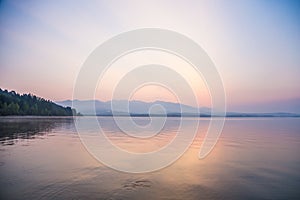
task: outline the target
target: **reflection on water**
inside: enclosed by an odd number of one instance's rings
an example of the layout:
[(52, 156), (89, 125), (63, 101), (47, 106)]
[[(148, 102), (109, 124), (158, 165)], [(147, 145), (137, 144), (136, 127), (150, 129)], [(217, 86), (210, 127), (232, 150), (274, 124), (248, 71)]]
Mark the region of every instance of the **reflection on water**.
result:
[[(300, 119), (290, 118), (228, 119), (225, 124), (224, 130), (218, 143), (209, 156), (202, 160), (198, 160), (198, 152), (209, 123), (208, 119), (188, 119), (192, 120), (201, 120), (197, 136), (189, 149), (180, 159), (170, 166), (156, 172), (141, 174), (131, 174), (118, 172), (103, 165), (91, 157), (82, 145), (76, 133), (72, 118), (0, 118), (0, 133), (2, 142), (0, 148), (0, 199), (142, 199), (281, 199), (299, 199), (300, 193)], [(174, 135), (180, 122), (178, 118), (169, 118), (161, 134), (149, 141), (139, 141), (125, 137), (115, 125), (110, 117), (99, 117), (100, 124), (111, 141), (122, 148), (133, 151), (146, 152), (167, 144)], [(143, 124), (149, 119), (137, 118), (138, 124)], [(189, 134), (189, 127), (186, 127), (186, 134)], [(34, 139), (41, 136), (42, 134), (44, 139)], [(5, 145), (11, 143), (15, 145)]]
[[(149, 127), (145, 127), (142, 132), (135, 130), (130, 131), (131, 136), (127, 135), (128, 134), (122, 132), (116, 123), (110, 118), (99, 118), (98, 120), (101, 127), (109, 140), (120, 148), (129, 152), (138, 153), (148, 153), (159, 150), (172, 142), (178, 132), (180, 125), (184, 129), (186, 136), (194, 133), (193, 127), (195, 119), (189, 118), (184, 118), (185, 124), (179, 122), (181, 122), (180, 118), (174, 118), (171, 120), (167, 120), (165, 124), (159, 132), (158, 134), (152, 135), (151, 133), (156, 131)], [(136, 117), (132, 119), (138, 124), (144, 126), (150, 123), (149, 117)], [(200, 124), (200, 128), (207, 128), (209, 121), (204, 119)], [(117, 120), (128, 121), (128, 118), (120, 117)], [(96, 131), (96, 129), (93, 130), (90, 126), (89, 128), (90, 131)], [(187, 142), (184, 139), (182, 142), (183, 143)], [(148, 137), (142, 137), (140, 136), (150, 136)], [(161, 119), (158, 116), (157, 119)]]
[(67, 126), (73, 123), (73, 118), (69, 117), (46, 117), (48, 118), (42, 117), (2, 117), (0, 120), (0, 143), (3, 145), (13, 145), (18, 141), (24, 139), (34, 139), (35, 137), (42, 136), (51, 132), (52, 130), (61, 126)]
[[(118, 127), (116, 123), (113, 123), (113, 120), (109, 119), (101, 119), (99, 121), (101, 126), (103, 130), (106, 134), (108, 139), (115, 145), (124, 150), (135, 153), (144, 153), (156, 151), (164, 147), (170, 143), (175, 137), (180, 124), (180, 120), (167, 121), (165, 125), (161, 131), (157, 134), (151, 137), (143, 138), (138, 137), (144, 133), (144, 135), (151, 135), (151, 130), (145, 130), (141, 132), (132, 131), (132, 135), (137, 137), (131, 137), (128, 135), (123, 133)], [(143, 123), (143, 118), (135, 118), (135, 121), (140, 124)], [(146, 117), (145, 120), (149, 124), (149, 120)], [(126, 121), (126, 118), (121, 119)]]

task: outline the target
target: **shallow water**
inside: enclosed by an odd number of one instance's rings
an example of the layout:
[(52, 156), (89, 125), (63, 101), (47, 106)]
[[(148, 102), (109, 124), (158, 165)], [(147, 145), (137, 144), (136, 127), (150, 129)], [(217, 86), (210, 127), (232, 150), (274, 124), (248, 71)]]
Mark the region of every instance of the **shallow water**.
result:
[[(151, 173), (135, 174), (120, 172), (107, 167), (99, 162), (90, 155), (80, 141), (72, 118), (57, 118), (5, 117), (0, 119), (0, 199), (142, 199), (282, 199), (300, 199), (300, 118), (237, 118), (227, 119), (221, 137), (213, 150), (206, 158), (199, 160), (198, 153), (209, 123), (209, 119), (196, 119), (190, 118), (186, 120), (199, 120), (200, 124), (196, 138), (190, 147), (179, 160), (167, 167)], [(168, 144), (175, 137), (181, 118), (168, 118), (164, 128), (160, 134), (147, 140), (140, 140), (126, 137), (113, 122), (112, 117), (99, 117), (100, 124), (110, 140), (121, 148), (134, 152), (151, 152)], [(149, 122), (149, 118), (135, 118), (136, 123), (143, 125)], [(189, 127), (185, 127), (187, 135), (191, 131)], [(93, 127), (86, 131), (94, 131)], [(88, 119), (86, 116), (80, 119)]]

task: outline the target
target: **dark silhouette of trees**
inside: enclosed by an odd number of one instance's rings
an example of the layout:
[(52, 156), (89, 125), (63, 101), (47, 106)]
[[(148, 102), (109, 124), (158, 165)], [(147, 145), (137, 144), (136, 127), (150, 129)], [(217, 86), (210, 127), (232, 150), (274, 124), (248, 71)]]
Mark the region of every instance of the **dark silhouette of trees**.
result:
[(50, 101), (36, 96), (31, 94), (24, 94), (20, 95), (14, 91), (9, 91), (0, 89), (0, 116), (13, 115), (29, 115), (52, 116), (71, 116), (74, 114), (76, 114), (76, 110), (69, 107), (63, 107), (56, 104)]

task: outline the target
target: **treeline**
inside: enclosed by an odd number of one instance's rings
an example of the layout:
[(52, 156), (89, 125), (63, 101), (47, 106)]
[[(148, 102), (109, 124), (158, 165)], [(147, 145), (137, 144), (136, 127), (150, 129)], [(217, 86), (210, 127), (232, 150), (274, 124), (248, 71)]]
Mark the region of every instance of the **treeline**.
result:
[(63, 107), (43, 98), (41, 98), (31, 94), (24, 94), (20, 95), (14, 91), (9, 91), (0, 89), (0, 116), (15, 115), (28, 115), (51, 116), (72, 116), (74, 112), (74, 114), (76, 114), (76, 110), (69, 107)]

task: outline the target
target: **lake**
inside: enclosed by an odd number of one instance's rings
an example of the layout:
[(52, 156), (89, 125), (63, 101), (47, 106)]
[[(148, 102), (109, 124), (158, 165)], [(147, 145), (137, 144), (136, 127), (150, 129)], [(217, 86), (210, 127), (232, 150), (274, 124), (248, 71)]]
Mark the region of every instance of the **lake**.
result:
[[(193, 121), (198, 120), (200, 125), (195, 138), (188, 150), (175, 162), (169, 166), (154, 172), (135, 174), (116, 171), (104, 165), (93, 157), (82, 144), (76, 130), (73, 118), (63, 117), (1, 117), (0, 122), (0, 199), (7, 199), (164, 199), (300, 199), (300, 118), (227, 118), (223, 131), (213, 151), (203, 159), (198, 159), (199, 149), (209, 125), (209, 118), (194, 118), (184, 119)], [(162, 132), (148, 140), (138, 141), (134, 138), (125, 138), (114, 122), (112, 117), (97, 117), (108, 138), (121, 148), (134, 152), (150, 152), (162, 147), (175, 137), (181, 118), (168, 118)], [(134, 119), (137, 124), (145, 125), (149, 122), (148, 118), (139, 117)], [(74, 120), (89, 120), (91, 117), (79, 117)], [(192, 130), (188, 127), (184, 127), (187, 135)], [(93, 127), (87, 127), (87, 132), (94, 132)], [(138, 135), (144, 135), (140, 131)]]

